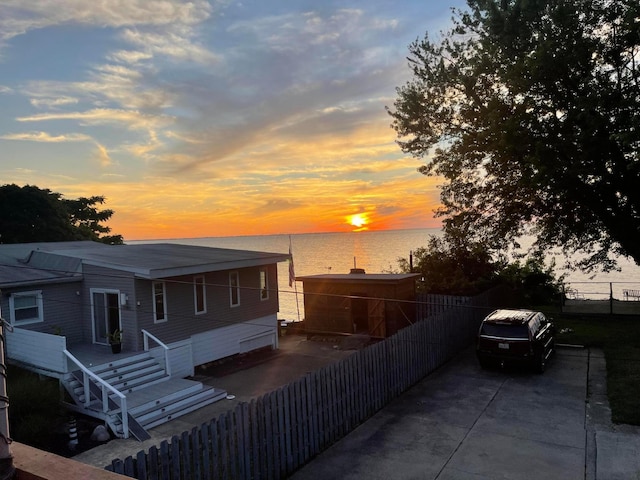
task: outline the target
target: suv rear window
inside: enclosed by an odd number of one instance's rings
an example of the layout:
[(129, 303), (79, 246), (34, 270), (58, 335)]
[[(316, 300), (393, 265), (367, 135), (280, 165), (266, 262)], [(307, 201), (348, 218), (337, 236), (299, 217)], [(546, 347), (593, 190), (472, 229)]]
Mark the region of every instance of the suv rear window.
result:
[(493, 324), (495, 323), (483, 323), (480, 334), (488, 336), (504, 338), (514, 338), (527, 339), (529, 338), (529, 334), (527, 325)]

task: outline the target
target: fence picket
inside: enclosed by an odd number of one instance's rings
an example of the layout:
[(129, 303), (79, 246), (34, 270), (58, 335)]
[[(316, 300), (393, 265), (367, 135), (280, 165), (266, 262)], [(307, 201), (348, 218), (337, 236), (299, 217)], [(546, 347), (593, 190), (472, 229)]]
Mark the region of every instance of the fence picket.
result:
[(280, 464), (280, 449), (282, 445), (282, 435), (279, 431), (278, 424), (279, 426), (279, 420), (278, 422), (280, 407), (280, 403), (278, 399), (277, 392), (273, 392), (269, 395), (269, 399), (271, 406), (271, 416), (265, 419), (270, 422), (272, 430), (272, 445), (270, 450), (272, 458), (272, 466), (270, 471), (269, 478), (279, 478)]
[(276, 476), (284, 477), (286, 473), (287, 456), (286, 441), (286, 426), (284, 406), (284, 394), (281, 388), (276, 391), (276, 399), (278, 407), (277, 410), (277, 423), (274, 422), (274, 428), (276, 424), (278, 430), (277, 443), (278, 456), (275, 460), (277, 467)]
[(274, 394), (273, 393), (265, 395), (263, 407), (264, 408), (265, 442), (265, 447), (264, 452), (265, 456), (263, 478), (271, 479), (274, 478), (273, 473), (273, 455), (274, 443), (273, 426), (271, 420), (272, 417), (273, 399)]
[(201, 457), (202, 460), (201, 477), (204, 480), (212, 480), (211, 454), (210, 431), (208, 424), (202, 424), (199, 430), (200, 440), (199, 439), (201, 450), (202, 448)]
[(267, 478), (267, 452), (267, 440), (265, 414), (266, 410), (265, 402), (268, 396), (264, 395), (256, 400), (256, 423), (255, 428), (257, 435), (257, 439), (258, 447), (254, 454), (254, 464), (255, 464), (259, 474), (256, 478)]
[(309, 449), (308, 454), (310, 459), (318, 453), (317, 444), (317, 416), (315, 382), (314, 383), (315, 373), (307, 373), (305, 377), (306, 387), (306, 395), (309, 431)]
[(292, 436), (290, 396), (289, 394), (290, 386), (288, 385), (283, 387), (283, 408), (285, 423), (286, 458), (286, 472), (288, 473), (293, 471), (293, 465)]
[(166, 440), (161, 442), (160, 447), (159, 457), (161, 472), (161, 478), (165, 479), (170, 477), (170, 464), (169, 445)]
[[(158, 450), (156, 446), (152, 446), (149, 450), (147, 456), (146, 454), (147, 460), (149, 474), (148, 477), (149, 480), (159, 480), (159, 472), (158, 468), (159, 464), (158, 454)], [(138, 478), (140, 479), (140, 475)]]
[(211, 459), (213, 478), (222, 478), (223, 474), (223, 470), (222, 461), (220, 453), (220, 442), (219, 419), (217, 422), (215, 419), (210, 422), (211, 450), (212, 454)]
[(182, 460), (181, 471), (181, 478), (185, 479), (189, 479), (194, 478), (192, 472), (192, 456), (191, 441), (191, 437), (188, 432), (184, 431), (181, 436), (179, 445), (181, 450), (181, 455), (180, 456)]
[(303, 456), (304, 452), (304, 445), (303, 424), (301, 410), (302, 391), (301, 390), (301, 381), (298, 380), (294, 382), (291, 392), (293, 396), (292, 399), (292, 403), (295, 407), (294, 411), (295, 425), (296, 448), (294, 452), (294, 470), (303, 464), (304, 460)]
[(143, 451), (141, 451), (136, 455), (135, 470), (135, 474), (131, 476), (140, 480), (145, 480), (148, 478), (147, 465), (147, 457)]
[(228, 413), (227, 415), (221, 414), (217, 425), (218, 429), (219, 440), (220, 456), (220, 467), (221, 465), (220, 477), (224, 480), (228, 480), (230, 475), (229, 466), (229, 453), (228, 446), (227, 423), (226, 421)]

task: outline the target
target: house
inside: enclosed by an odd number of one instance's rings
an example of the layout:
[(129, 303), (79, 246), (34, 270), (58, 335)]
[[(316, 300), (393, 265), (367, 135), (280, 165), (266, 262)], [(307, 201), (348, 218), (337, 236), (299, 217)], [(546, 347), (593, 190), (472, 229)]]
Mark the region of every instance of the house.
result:
[(400, 329), (415, 322), (416, 280), (419, 274), (367, 274), (361, 269), (352, 269), (350, 274), (325, 274), (295, 277), (303, 283), (305, 320), (305, 330), (309, 333), (367, 334), (373, 337), (383, 338), (394, 334)]
[[(283, 254), (171, 244), (108, 245), (95, 242), (53, 242), (25, 244), (0, 245), (0, 304), (2, 316), (12, 329), (6, 336), (6, 361), (61, 380), (71, 398), (68, 407), (102, 419), (120, 436), (145, 436), (144, 430), (225, 396), (227, 392), (213, 391), (184, 378), (193, 375), (196, 366), (263, 347), (278, 348), (278, 302), (277, 263), (288, 260), (289, 255)], [(114, 331), (122, 333), (122, 353), (112, 354), (108, 341)], [(151, 409), (165, 396), (164, 415)], [(179, 399), (186, 407), (179, 411), (169, 407)]]

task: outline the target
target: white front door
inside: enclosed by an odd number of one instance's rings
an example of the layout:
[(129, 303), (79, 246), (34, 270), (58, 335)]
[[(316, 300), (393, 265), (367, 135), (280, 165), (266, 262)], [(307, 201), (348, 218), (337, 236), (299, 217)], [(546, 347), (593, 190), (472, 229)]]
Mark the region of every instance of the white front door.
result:
[(120, 318), (120, 293), (116, 290), (110, 290), (92, 289), (91, 294), (93, 325), (93, 342), (99, 344), (108, 344), (108, 334), (113, 332), (114, 330), (121, 329)]

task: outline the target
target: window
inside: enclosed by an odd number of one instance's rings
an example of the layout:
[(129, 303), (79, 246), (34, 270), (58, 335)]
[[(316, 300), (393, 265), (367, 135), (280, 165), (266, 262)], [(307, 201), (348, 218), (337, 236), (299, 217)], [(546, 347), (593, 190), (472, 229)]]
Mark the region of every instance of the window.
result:
[(240, 291), (239, 272), (230, 272), (229, 275), (230, 300), (231, 307), (240, 305)]
[(154, 323), (158, 323), (167, 321), (166, 305), (165, 282), (153, 282), (153, 303)]
[(267, 300), (269, 297), (268, 274), (267, 270), (265, 269), (261, 269), (260, 272), (260, 296), (261, 300)]
[(194, 292), (195, 314), (201, 314), (206, 313), (206, 291), (205, 280), (204, 276), (195, 276), (194, 279)]
[(521, 325), (517, 324), (513, 325), (509, 324), (503, 324), (483, 323), (481, 329), (481, 335), (501, 338), (522, 339), (529, 339), (529, 331), (527, 325)]
[(43, 322), (43, 303), (41, 291), (29, 291), (27, 292), (12, 293), (9, 300), (10, 308), (10, 320), (13, 325), (22, 325), (34, 323)]

